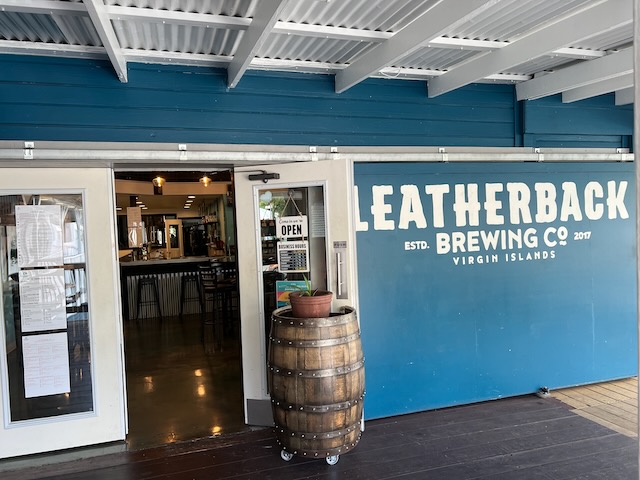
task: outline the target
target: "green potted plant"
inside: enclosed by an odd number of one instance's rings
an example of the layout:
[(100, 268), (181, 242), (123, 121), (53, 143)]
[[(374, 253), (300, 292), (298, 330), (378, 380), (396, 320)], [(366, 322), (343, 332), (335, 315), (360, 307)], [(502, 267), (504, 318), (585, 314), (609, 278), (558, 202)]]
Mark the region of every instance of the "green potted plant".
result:
[(298, 290), (290, 293), (289, 298), (292, 310), (292, 315), (297, 318), (322, 318), (329, 317), (331, 312), (331, 303), (333, 295), (331, 291), (317, 289), (312, 288), (310, 281), (304, 276), (305, 287), (298, 287)]

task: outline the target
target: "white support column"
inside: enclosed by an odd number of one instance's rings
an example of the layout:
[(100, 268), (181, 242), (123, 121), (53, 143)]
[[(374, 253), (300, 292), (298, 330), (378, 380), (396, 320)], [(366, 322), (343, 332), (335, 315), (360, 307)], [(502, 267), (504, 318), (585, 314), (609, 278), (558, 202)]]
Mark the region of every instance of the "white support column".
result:
[(244, 35), (235, 53), (232, 61), (228, 68), (228, 88), (234, 88), (235, 87), (255, 56), (256, 52), (264, 42), (278, 20), (279, 15), (286, 5), (286, 0), (261, 0), (257, 5), (253, 20)]
[(633, 87), (633, 73), (630, 72), (623, 75), (587, 85), (562, 92), (562, 99), (563, 103), (569, 103), (597, 96), (613, 92), (621, 91), (625, 89)]
[(632, 74), (633, 70), (633, 48), (628, 48), (619, 52), (592, 60), (579, 63), (516, 85), (517, 100), (531, 100), (559, 93), (564, 91), (578, 88)]
[[(634, 0), (633, 5), (633, 11), (634, 75), (634, 95), (635, 99), (634, 106), (633, 146), (634, 158), (635, 184), (636, 206), (636, 278), (637, 284), (636, 303), (640, 298), (640, 196), (639, 192), (640, 178), (640, 171), (638, 153), (640, 150), (640, 107), (639, 103), (640, 93), (640, 0)], [(637, 304), (637, 327), (638, 345), (640, 346), (640, 309)], [(640, 469), (640, 441), (637, 445), (638, 449), (638, 463)], [(638, 350), (638, 367), (640, 372), (640, 348)], [(637, 393), (640, 397), (640, 382)], [(639, 402), (638, 412), (640, 415), (640, 404)], [(638, 430), (640, 440), (640, 423)]]
[(394, 62), (411, 54), (422, 47), (422, 45), (444, 34), (453, 26), (461, 23), (471, 16), (493, 5), (496, 1), (476, 0), (468, 0), (463, 2), (456, 0), (449, 0), (438, 3), (388, 40), (379, 44), (356, 60), (350, 66), (336, 74), (335, 83), (335, 93), (341, 93), (386, 67), (393, 66)]
[[(473, 58), (443, 75), (429, 81), (428, 90), (429, 97), (434, 97), (479, 80), (491, 74), (508, 71), (512, 67), (523, 64), (532, 60), (551, 53), (556, 50), (589, 38), (600, 32), (610, 31), (631, 23), (631, 13), (628, 0), (609, 0), (604, 2), (597, 3), (593, 2), (595, 6), (578, 12), (568, 17), (539, 29), (504, 47), (481, 57)], [(522, 99), (518, 93), (518, 100)]]
[(117, 38), (109, 17), (106, 12), (103, 0), (83, 0), (93, 24), (96, 29), (111, 62), (120, 81), (124, 83), (128, 82), (127, 67), (126, 60), (122, 52)]

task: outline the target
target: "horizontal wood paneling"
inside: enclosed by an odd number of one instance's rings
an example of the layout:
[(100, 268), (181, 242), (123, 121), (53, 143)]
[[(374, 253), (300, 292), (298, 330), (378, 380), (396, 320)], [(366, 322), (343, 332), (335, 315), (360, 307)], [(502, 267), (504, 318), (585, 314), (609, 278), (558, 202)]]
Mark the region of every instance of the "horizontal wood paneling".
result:
[(595, 97), (578, 102), (562, 103), (560, 94), (526, 103), (527, 118), (525, 128), (525, 133), (585, 134), (601, 135), (606, 134), (620, 134), (627, 135), (632, 133), (632, 127), (633, 105), (628, 105), (611, 108), (614, 103), (614, 94)]
[(108, 62), (55, 58), (0, 55), (0, 139), (214, 143), (299, 144), (375, 146), (468, 146), (629, 147), (632, 128), (632, 110), (631, 106), (615, 107), (612, 95), (564, 105), (559, 96), (517, 104), (511, 85), (475, 84), (432, 99), (427, 97), (425, 82), (370, 79), (339, 95), (334, 92), (333, 76), (249, 71), (236, 89), (227, 89), (225, 71), (207, 68), (129, 64), (129, 83), (119, 83)]
[(339, 95), (334, 92), (333, 76), (249, 71), (236, 89), (227, 89), (225, 71), (206, 68), (129, 64), (129, 83), (120, 84), (108, 63), (98, 61), (0, 55), (0, 139), (167, 142), (350, 145), (467, 146), (619, 147), (628, 145), (632, 129), (632, 108), (614, 106), (611, 95), (572, 104), (562, 104), (560, 96), (524, 103), (520, 113), (511, 85), (475, 84), (432, 99), (427, 98), (425, 83), (421, 81), (368, 80)]
[(0, 139), (111, 141), (138, 141), (210, 143), (318, 144), (331, 145), (447, 145), (513, 146), (514, 116), (513, 91), (511, 86), (475, 85), (435, 99), (427, 99), (425, 82), (373, 79), (342, 94), (334, 94), (333, 76), (249, 72), (235, 90), (226, 89), (225, 71), (191, 67), (154, 66), (135, 64), (129, 65), (129, 84), (120, 84), (107, 63), (97, 61), (7, 56), (0, 59)]

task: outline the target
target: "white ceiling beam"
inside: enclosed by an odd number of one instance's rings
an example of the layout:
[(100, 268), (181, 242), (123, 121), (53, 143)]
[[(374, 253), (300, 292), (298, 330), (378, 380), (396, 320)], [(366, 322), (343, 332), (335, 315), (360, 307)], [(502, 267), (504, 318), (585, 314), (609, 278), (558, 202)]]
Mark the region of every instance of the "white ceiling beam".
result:
[(232, 60), (231, 56), (185, 53), (177, 52), (157, 51), (137, 49), (125, 49), (124, 52), (127, 61), (152, 64), (199, 66), (226, 68)]
[(101, 47), (55, 44), (40, 42), (16, 41), (10, 40), (0, 40), (0, 54), (8, 54), (31, 55), (91, 59), (105, 59), (107, 56), (105, 49)]
[(234, 58), (227, 70), (227, 84), (230, 89), (235, 87), (255, 56), (256, 51), (260, 48), (268, 36), (277, 21), (280, 14), (287, 4), (287, 0), (261, 0), (257, 5), (252, 22), (248, 29), (244, 34), (234, 54)]
[(598, 96), (633, 87), (633, 73), (629, 73), (624, 75), (612, 78), (573, 89), (562, 92), (562, 99), (563, 103), (570, 103)]
[[(247, 30), (251, 23), (251, 19), (247, 18), (146, 8), (105, 5), (105, 11), (111, 20), (122, 21), (138, 21), (162, 24), (171, 24), (188, 26), (237, 30)], [(293, 35), (351, 41), (361, 41), (380, 43), (393, 37), (393, 32), (382, 31), (277, 21), (271, 33)], [(57, 0), (0, 0), (0, 11), (12, 11), (12, 12), (62, 15), (71, 14), (80, 15), (88, 13), (84, 4), (77, 2), (64, 2)], [(437, 48), (461, 49), (471, 51), (488, 51), (503, 48), (510, 42), (491, 40), (481, 40), (441, 36), (430, 41), (426, 46)], [(596, 58), (605, 54), (603, 51), (566, 47), (554, 51), (552, 55), (579, 59)]]
[(460, 38), (440, 36), (423, 45), (425, 47), (446, 48), (460, 50), (458, 49), (474, 51), (488, 51), (502, 48), (507, 46), (510, 42), (486, 40), (479, 40)]
[(289, 35), (294, 35), (311, 37), (328, 38), (351, 41), (365, 41), (378, 43), (386, 40), (392, 37), (394, 33), (380, 31), (341, 27), (306, 24), (278, 21), (271, 32), (275, 33)]
[(620, 52), (608, 55), (599, 59), (585, 61), (569, 67), (557, 70), (556, 72), (550, 73), (516, 85), (517, 100), (531, 100), (559, 93), (628, 74), (633, 71), (633, 48), (628, 48)]
[(38, 14), (81, 14), (86, 12), (86, 8), (82, 3), (70, 2), (65, 2), (49, 0), (0, 0), (0, 11), (5, 11)]
[(455, 68), (443, 75), (429, 81), (428, 93), (430, 97), (435, 97), (479, 80), (489, 75), (506, 71), (510, 68), (549, 54), (558, 49), (603, 32), (612, 30), (632, 23), (632, 13), (631, 2), (627, 0), (608, 0), (564, 18), (521, 38), (500, 49), (475, 58)]
[(376, 46), (367, 52), (345, 69), (337, 74), (335, 80), (335, 92), (341, 93), (388, 66), (392, 66), (396, 61), (409, 55), (421, 48), (423, 44), (443, 35), (454, 26), (462, 23), (472, 16), (496, 3), (496, 1), (476, 0), (469, 0), (462, 2), (458, 0), (442, 0), (397, 33), (390, 39)]
[(214, 28), (220, 28), (236, 30), (244, 30), (248, 29), (251, 23), (251, 18), (246, 18), (218, 15), (173, 11), (155, 9), (117, 6), (111, 5), (105, 7), (106, 12), (112, 20), (125, 20), (142, 21), (154, 23), (169, 24), (173, 24)]
[(587, 59), (598, 58), (606, 55), (606, 51), (586, 49), (571, 47), (565, 47), (553, 51), (552, 55), (569, 58), (580, 59)]
[[(108, 5), (106, 11), (112, 20), (133, 20), (157, 23), (184, 25), (237, 30), (246, 30), (252, 22), (250, 18), (161, 10), (145, 8), (127, 7)], [(293, 35), (351, 41), (363, 41), (375, 43), (380, 43), (393, 37), (394, 33), (390, 32), (341, 27), (277, 21), (271, 32), (276, 34)], [(430, 41), (428, 45), (432, 47), (480, 51), (494, 50), (508, 46), (509, 42), (490, 40), (481, 40), (440, 36)], [(570, 58), (582, 59), (596, 58), (606, 54), (602, 51), (569, 47), (554, 50), (553, 55)], [(61, 3), (50, 0), (39, 0), (43, 3)], [(23, 0), (9, 0), (18, 3)], [(4, 0), (0, 0), (0, 6)]]
[[(248, 28), (252, 19), (246, 18), (153, 9), (115, 6), (106, 6), (106, 10), (112, 20), (133, 20), (167, 24), (173, 24), (237, 30), (244, 30)], [(390, 32), (289, 22), (277, 21), (272, 30), (274, 34), (293, 35), (351, 41), (363, 41), (375, 43), (380, 43), (393, 37), (394, 33)], [(428, 46), (438, 48), (445, 48), (478, 51), (494, 50), (508, 46), (509, 42), (490, 40), (481, 40), (440, 36), (430, 41)], [(553, 55), (570, 58), (582, 59), (595, 58), (605, 55), (603, 51), (566, 47), (554, 51)], [(45, 3), (59, 3), (49, 0), (41, 0)], [(10, 0), (17, 3), (22, 0)]]
[(93, 24), (97, 32), (120, 81), (124, 83), (128, 82), (127, 67), (125, 58), (121, 51), (116, 35), (110, 20), (105, 10), (103, 0), (83, 0)]
[(633, 86), (632, 88), (628, 88), (621, 90), (615, 91), (615, 105), (620, 106), (634, 103), (634, 96), (635, 94)]
[[(108, 57), (104, 47), (69, 45), (61, 45), (39, 42), (15, 41), (0, 40), (0, 54), (14, 54), (93, 59), (104, 59)], [(217, 68), (226, 68), (234, 58), (230, 56), (197, 54), (136, 49), (122, 49), (123, 54), (128, 62), (133, 62), (153, 64), (166, 64), (193, 66), (203, 66)], [(259, 58), (253, 58), (249, 68), (263, 70), (334, 74), (349, 65), (320, 62)], [(419, 68), (407, 68), (385, 67), (372, 77), (379, 78), (397, 78), (423, 80), (444, 74), (442, 70), (434, 70)], [(531, 75), (503, 74), (496, 74), (483, 79), (482, 81), (498, 83), (511, 83), (530, 79)]]
[(498, 73), (483, 78), (478, 82), (485, 82), (490, 81), (502, 83), (510, 83), (521, 82), (529, 80), (534, 77), (532, 75), (520, 74)]

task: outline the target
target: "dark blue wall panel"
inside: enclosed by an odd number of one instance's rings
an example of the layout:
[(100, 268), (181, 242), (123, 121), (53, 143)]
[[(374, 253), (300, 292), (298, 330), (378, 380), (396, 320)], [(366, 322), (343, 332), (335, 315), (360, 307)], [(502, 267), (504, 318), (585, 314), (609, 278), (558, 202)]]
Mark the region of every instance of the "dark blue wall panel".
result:
[(544, 146), (621, 147), (629, 143), (624, 137), (632, 133), (632, 110), (627, 107), (614, 107), (612, 97), (564, 106), (558, 97), (533, 102), (517, 103), (512, 85), (472, 85), (433, 99), (427, 98), (425, 82), (376, 79), (368, 80), (341, 94), (334, 93), (333, 75), (246, 73), (236, 89), (227, 89), (225, 71), (206, 68), (129, 64), (129, 82), (123, 85), (116, 78), (109, 63), (97, 61), (4, 55), (0, 57), (0, 139), (23, 140), (130, 141), (153, 142), (384, 146)]
[[(380, 164), (356, 164), (355, 179), (359, 192), (360, 220), (368, 222), (368, 230), (357, 233), (360, 320), (367, 373), (366, 417), (374, 418), (533, 392), (543, 386), (553, 388), (636, 375), (637, 369), (635, 276), (633, 164)], [(523, 231), (530, 228), (537, 244), (489, 247), (472, 252), (438, 251), (437, 235), (474, 232)], [(536, 183), (553, 183), (557, 193), (556, 205), (561, 209), (564, 182), (575, 183), (583, 219), (536, 221)], [(468, 184), (478, 184), (481, 205), (479, 226), (457, 226), (453, 206), (455, 185), (463, 185), (468, 193)], [(516, 224), (510, 220), (508, 182), (523, 182), (531, 193), (532, 221)], [(399, 223), (402, 202), (401, 187), (416, 185), (427, 224), (421, 229), (413, 221), (404, 230)], [(372, 211), (373, 187), (387, 184), (394, 192), (383, 197), (388, 210), (383, 218), (396, 222), (392, 230), (375, 229)], [(496, 195), (505, 224), (493, 225), (486, 223), (485, 187), (487, 183), (501, 183), (503, 191)], [(425, 192), (425, 185), (447, 185), (451, 193), (444, 195), (444, 227), (435, 226), (433, 197)], [(602, 206), (604, 217), (587, 219), (584, 189), (589, 182), (599, 182), (605, 198), (589, 196)], [(616, 209), (614, 218), (608, 218), (608, 182), (616, 182), (616, 192), (622, 192), (619, 182), (627, 182), (623, 201), (627, 219)], [(430, 248), (407, 250), (405, 242), (422, 241)], [(566, 245), (554, 244), (561, 228), (567, 228)], [(418, 212), (417, 204), (406, 211)], [(548, 230), (550, 243), (543, 241)]]
[(454, 145), (513, 146), (513, 90), (511, 86), (472, 86), (434, 100), (427, 99), (424, 82), (406, 81), (370, 80), (340, 95), (334, 93), (333, 77), (328, 75), (247, 73), (236, 89), (227, 89), (225, 71), (199, 68), (130, 64), (128, 84), (118, 82), (106, 62), (28, 57), (0, 56), (0, 137), (5, 139), (114, 141), (347, 145)]
[(524, 113), (524, 146), (568, 148), (614, 148), (618, 147), (629, 148), (632, 143), (630, 139), (633, 132), (633, 105), (615, 107), (615, 95), (610, 94), (570, 103), (562, 103), (561, 95), (547, 97), (534, 101), (522, 102)]

